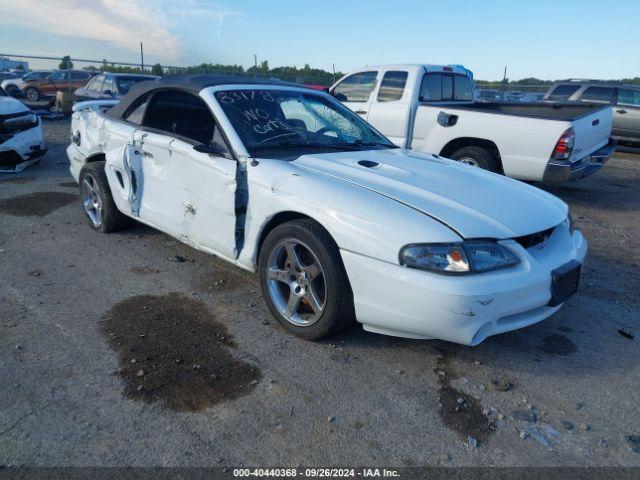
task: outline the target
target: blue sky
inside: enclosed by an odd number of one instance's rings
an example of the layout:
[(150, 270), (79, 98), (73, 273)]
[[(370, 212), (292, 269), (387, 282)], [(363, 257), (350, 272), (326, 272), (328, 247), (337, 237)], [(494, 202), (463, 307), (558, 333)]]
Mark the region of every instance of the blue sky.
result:
[[(55, 55), (71, 54), (78, 57), (137, 62), (139, 41), (144, 41), (147, 63), (183, 65), (207, 62), (252, 65), (254, 53), (272, 66), (309, 64), (329, 70), (334, 62), (337, 70), (345, 71), (362, 66), (383, 63), (461, 63), (475, 72), (476, 79), (499, 79), (506, 65), (511, 80), (532, 76), (548, 79), (573, 77), (618, 78), (640, 76), (640, 2), (629, 0), (610, 1), (594, 0), (516, 1), (482, 0), (432, 1), (326, 0), (306, 2), (301, 0), (238, 0), (232, 1), (176, 0), (0, 0), (0, 53)], [(50, 65), (34, 62), (33, 67)]]

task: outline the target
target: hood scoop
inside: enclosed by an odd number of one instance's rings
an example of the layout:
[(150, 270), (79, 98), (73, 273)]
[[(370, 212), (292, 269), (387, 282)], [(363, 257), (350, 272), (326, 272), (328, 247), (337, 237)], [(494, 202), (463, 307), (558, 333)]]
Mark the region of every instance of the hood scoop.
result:
[(366, 168), (375, 168), (380, 166), (380, 163), (374, 161), (368, 160), (361, 160), (357, 162), (358, 164), (359, 165)]

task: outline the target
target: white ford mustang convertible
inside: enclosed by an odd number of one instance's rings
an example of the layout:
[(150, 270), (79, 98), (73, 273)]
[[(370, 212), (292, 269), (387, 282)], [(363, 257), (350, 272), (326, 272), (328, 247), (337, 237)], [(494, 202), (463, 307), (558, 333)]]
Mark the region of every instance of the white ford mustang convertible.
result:
[(71, 173), (79, 183), (83, 206), (92, 228), (105, 233), (124, 227), (131, 218), (160, 230), (192, 246), (259, 274), (263, 295), (274, 317), (289, 331), (305, 339), (319, 339), (339, 331), (357, 319), (367, 331), (410, 338), (436, 338), (474, 346), (489, 336), (531, 325), (555, 313), (576, 289), (588, 243), (573, 226), (566, 205), (555, 197), (529, 185), (444, 158), (400, 149), (351, 111), (326, 94), (290, 84), (228, 77), (194, 76), (137, 83), (121, 102), (87, 102), (76, 105), (72, 125), (72, 142), (68, 148)]

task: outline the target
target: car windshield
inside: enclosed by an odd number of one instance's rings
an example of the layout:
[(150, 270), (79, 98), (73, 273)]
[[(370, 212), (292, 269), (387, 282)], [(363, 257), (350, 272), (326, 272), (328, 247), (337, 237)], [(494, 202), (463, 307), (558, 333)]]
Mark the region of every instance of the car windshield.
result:
[(136, 83), (144, 81), (153, 80), (149, 77), (129, 76), (126, 77), (116, 77), (116, 81), (119, 93), (124, 94), (128, 93), (131, 87)]
[(296, 157), (304, 153), (339, 151), (366, 150), (397, 147), (362, 120), (354, 113), (331, 98), (320, 94), (292, 90), (242, 89), (216, 92), (216, 97), (249, 153), (253, 156), (280, 158)]

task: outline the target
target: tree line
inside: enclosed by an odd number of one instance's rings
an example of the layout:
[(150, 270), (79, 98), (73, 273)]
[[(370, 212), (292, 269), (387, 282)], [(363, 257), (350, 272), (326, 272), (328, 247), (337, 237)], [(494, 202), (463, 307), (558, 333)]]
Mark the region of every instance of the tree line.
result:
[[(294, 66), (269, 67), (268, 61), (263, 61), (259, 65), (248, 68), (235, 64), (231, 65), (208, 63), (181, 68), (164, 67), (159, 64), (145, 66), (144, 73), (160, 76), (172, 74), (214, 74), (271, 78), (298, 83), (328, 86), (343, 76), (344, 72), (330, 72), (317, 68), (312, 68), (306, 63), (302, 69)], [(516, 89), (545, 91), (556, 80), (545, 80), (532, 77), (516, 80), (505, 79), (501, 81), (476, 80), (477, 86), (484, 88), (518, 90)], [(120, 66), (109, 62), (105, 59), (99, 67), (94, 66), (84, 67), (84, 70), (117, 73), (142, 73), (141, 67), (132, 66)], [(640, 85), (640, 77), (634, 77), (610, 81), (626, 84), (635, 84)], [(64, 56), (58, 68), (62, 69), (73, 68), (73, 63), (68, 56)]]

